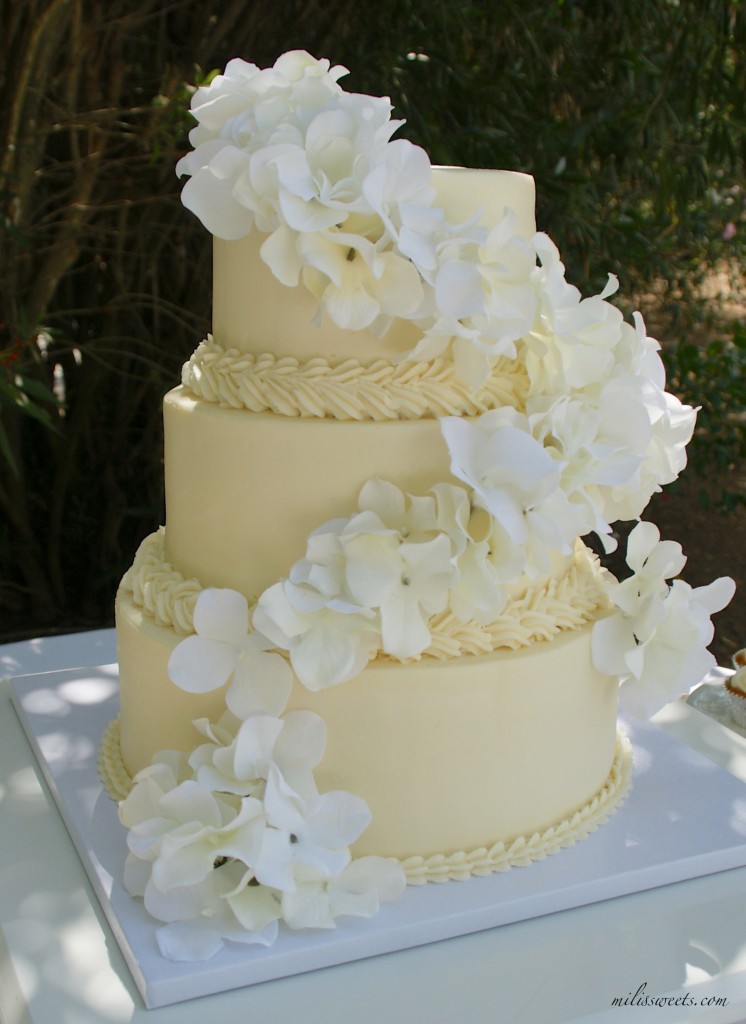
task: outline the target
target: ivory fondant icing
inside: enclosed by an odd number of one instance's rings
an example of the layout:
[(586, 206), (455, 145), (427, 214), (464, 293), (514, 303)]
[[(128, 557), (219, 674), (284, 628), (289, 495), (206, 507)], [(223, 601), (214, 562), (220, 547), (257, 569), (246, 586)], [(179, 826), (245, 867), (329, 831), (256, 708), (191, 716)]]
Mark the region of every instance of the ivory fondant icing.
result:
[[(254, 234), (233, 243), (215, 239), (214, 333), (184, 370), (184, 383), (164, 399), (167, 528), (145, 546), (116, 598), (121, 685), (121, 751), (126, 771), (137, 772), (161, 748), (188, 750), (198, 742), (191, 718), (218, 718), (224, 706), (223, 689), (199, 696), (184, 693), (168, 680), (167, 658), (190, 628), (193, 605), (202, 587), (232, 587), (254, 600), (302, 557), (308, 534), (327, 520), (354, 512), (360, 487), (371, 478), (391, 480), (407, 493), (422, 494), (450, 477), (448, 453), (440, 435), (439, 415), (471, 415), (499, 405), (522, 406), (523, 369), (502, 359), (472, 407), (459, 407), (463, 394), (447, 358), (438, 365), (439, 382), (399, 358), (418, 338), (413, 324), (396, 324), (381, 342), (368, 331), (344, 332), (325, 321), (319, 327), (315, 300), (301, 288), (288, 289), (275, 280), (260, 258), (261, 239)], [(466, 642), (434, 630), (434, 650), (410, 664), (379, 656), (352, 682), (313, 694), (296, 682), (289, 706), (316, 711), (326, 722), (329, 740), (316, 776), (320, 790), (343, 789), (363, 796), (373, 820), (352, 851), (415, 860), (422, 880), (421, 858), (456, 855), (556, 826), (605, 789), (615, 758), (617, 684), (591, 667), (590, 629), (607, 608), (587, 567), (568, 585), (569, 559), (555, 558), (549, 579), (514, 584), (513, 597), (528, 594), (521, 611), (493, 630), (458, 623)], [(534, 185), (526, 175), (445, 169), (435, 171), (436, 192), (452, 220), (480, 217), (490, 224), (510, 206), (524, 235), (534, 232)], [(359, 398), (353, 384), (345, 395), (345, 372), (351, 383), (371, 373), (384, 398)], [(342, 374), (340, 400), (323, 398), (330, 376)]]
[[(319, 327), (317, 302), (300, 286), (289, 290), (274, 277), (260, 257), (263, 237), (253, 232), (239, 240), (214, 239), (213, 315), (213, 336), (220, 347), (258, 355), (267, 352), (304, 359), (322, 357), (336, 363), (351, 356), (368, 363), (383, 357), (390, 359), (400, 355), (412, 347), (419, 333), (412, 323), (400, 321), (381, 340), (368, 330), (351, 332), (339, 329), (327, 317)], [(516, 214), (518, 232), (528, 238), (535, 232), (535, 186), (532, 176), (514, 172), (458, 168), (434, 168), (433, 183), (439, 203), (453, 223), (475, 219), (488, 225), (496, 223), (508, 208)]]
[(399, 420), (380, 423), (299, 418), (227, 409), (197, 400), (182, 388), (167, 394), (164, 403), (166, 501), (167, 517), (166, 546), (168, 560), (187, 576), (197, 577), (204, 586), (233, 587), (252, 597), (288, 573), (290, 566), (303, 555), (308, 534), (326, 521), (355, 511), (360, 489), (370, 477), (386, 478), (415, 493), (423, 493), (441, 480), (450, 478), (448, 453), (441, 441), (438, 419)]
[(344, 91), (342, 68), (293, 50), (264, 70), (238, 58), (193, 94), (193, 149), (178, 162), (183, 201), (214, 237), (213, 328), (182, 369), (181, 384), (164, 398), (166, 524), (142, 542), (116, 600), (122, 711), (101, 742), (100, 772), (128, 831), (125, 886), (162, 925), (155, 934), (163, 956), (188, 962), (214, 956), (226, 942), (275, 943), (284, 929), (333, 928), (338, 918), (371, 916), (411, 884), (463, 879), (532, 862), (584, 838), (617, 807), (631, 780), (629, 746), (616, 728), (617, 698), (632, 716), (648, 717), (697, 683), (710, 664), (711, 616), (729, 601), (733, 580), (694, 589), (679, 576), (686, 558), (652, 523), (637, 522), (627, 540), (628, 575), (620, 582), (584, 542), (594, 536), (607, 555), (614, 549), (616, 522), (639, 520), (650, 497), (682, 472), (697, 412), (666, 391), (664, 362), (639, 313), (628, 322), (610, 299), (619, 285), (613, 273), (598, 294), (585, 297), (567, 280), (560, 252), (535, 225), (533, 179), (513, 172), (433, 168), (425, 151), (398, 137), (389, 99)]
[[(345, 789), (365, 797), (373, 820), (354, 848), (357, 855), (376, 853), (401, 859), (470, 850), (547, 828), (583, 805), (604, 785), (612, 764), (616, 734), (617, 683), (590, 668), (590, 624), (519, 650), (444, 660), (427, 658), (406, 666), (378, 660), (352, 682), (313, 694), (296, 683), (289, 706), (315, 711), (325, 720), (328, 732), (327, 748), (316, 774), (321, 791)], [(221, 690), (197, 697), (181, 692), (168, 681), (166, 662), (179, 638), (173, 631), (152, 622), (126, 597), (120, 594), (117, 623), (120, 661), (126, 668), (122, 678), (122, 755), (131, 773), (148, 763), (153, 752), (163, 747), (189, 751), (199, 740), (190, 718), (219, 717), (225, 694)]]

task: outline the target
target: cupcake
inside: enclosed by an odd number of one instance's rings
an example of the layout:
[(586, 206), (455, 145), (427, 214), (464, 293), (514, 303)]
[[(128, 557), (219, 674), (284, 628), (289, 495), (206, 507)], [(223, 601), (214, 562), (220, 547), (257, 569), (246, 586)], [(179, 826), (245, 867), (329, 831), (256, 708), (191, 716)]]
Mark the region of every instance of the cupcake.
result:
[(727, 680), (724, 685), (728, 698), (732, 717), (739, 726), (746, 728), (746, 649), (742, 649), (733, 656), (733, 663), (735, 670), (735, 674)]

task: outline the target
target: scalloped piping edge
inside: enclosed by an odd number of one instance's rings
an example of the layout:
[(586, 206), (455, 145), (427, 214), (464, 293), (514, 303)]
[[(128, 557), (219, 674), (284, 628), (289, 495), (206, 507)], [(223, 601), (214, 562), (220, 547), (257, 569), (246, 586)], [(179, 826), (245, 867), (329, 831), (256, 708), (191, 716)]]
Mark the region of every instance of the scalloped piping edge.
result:
[[(415, 885), (452, 880), (462, 880), (526, 865), (545, 858), (580, 841), (605, 822), (618, 809), (630, 790), (632, 775), (632, 755), (629, 740), (618, 730), (614, 758), (607, 780), (596, 794), (570, 817), (532, 836), (520, 836), (507, 843), (499, 841), (489, 848), (481, 847), (469, 852), (457, 852), (449, 855), (413, 856), (398, 860), (405, 872), (408, 885)], [(119, 737), (119, 718), (114, 718), (106, 728), (99, 751), (98, 771), (105, 790), (112, 799), (119, 803), (130, 793), (133, 783), (122, 759)]]

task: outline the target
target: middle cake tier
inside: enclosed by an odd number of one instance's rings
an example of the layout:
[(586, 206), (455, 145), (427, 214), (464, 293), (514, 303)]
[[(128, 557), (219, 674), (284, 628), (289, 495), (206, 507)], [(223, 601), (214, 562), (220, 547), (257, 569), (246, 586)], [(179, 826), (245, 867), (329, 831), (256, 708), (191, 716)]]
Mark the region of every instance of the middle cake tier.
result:
[(388, 479), (407, 493), (424, 495), (432, 486), (445, 481), (456, 482), (449, 472), (449, 454), (436, 418), (352, 421), (286, 416), (228, 408), (202, 400), (182, 387), (170, 392), (164, 399), (165, 461), (167, 529), (166, 552), (169, 562), (185, 576), (198, 578), (203, 586), (229, 587), (254, 597), (286, 575), (293, 563), (304, 556), (308, 534), (330, 520), (355, 513), (359, 492), (368, 479)]

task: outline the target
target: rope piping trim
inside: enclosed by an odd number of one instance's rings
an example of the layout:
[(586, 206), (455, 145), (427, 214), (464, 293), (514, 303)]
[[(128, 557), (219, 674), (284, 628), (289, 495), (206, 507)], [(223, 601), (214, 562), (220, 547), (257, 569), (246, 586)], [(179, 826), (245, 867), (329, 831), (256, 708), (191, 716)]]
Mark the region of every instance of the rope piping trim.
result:
[[(618, 730), (614, 758), (606, 782), (592, 798), (570, 816), (540, 832), (517, 837), (507, 842), (499, 840), (490, 847), (481, 847), (472, 851), (430, 855), (425, 857), (415, 855), (398, 861), (404, 870), (408, 884), (415, 885), (452, 880), (461, 880), (527, 865), (573, 845), (587, 836), (606, 821), (621, 805), (630, 791), (632, 776), (632, 756), (630, 743), (622, 732)], [(117, 802), (125, 799), (134, 784), (122, 760), (119, 738), (119, 718), (110, 722), (103, 736), (98, 759), (98, 771), (107, 794)]]
[(256, 355), (223, 348), (209, 335), (184, 365), (181, 383), (197, 398), (229, 409), (243, 409), (257, 413), (268, 412), (288, 417), (329, 418), (346, 421), (434, 418), (452, 415), (476, 415), (501, 406), (524, 407), (529, 379), (524, 368), (516, 361), (502, 357), (497, 359), (491, 375), (475, 392), (458, 376), (453, 362), (438, 358), (430, 362), (406, 362), (394, 365), (382, 359), (366, 365), (351, 357), (335, 365), (318, 356), (303, 363), (293, 356), (276, 357), (268, 352)]

